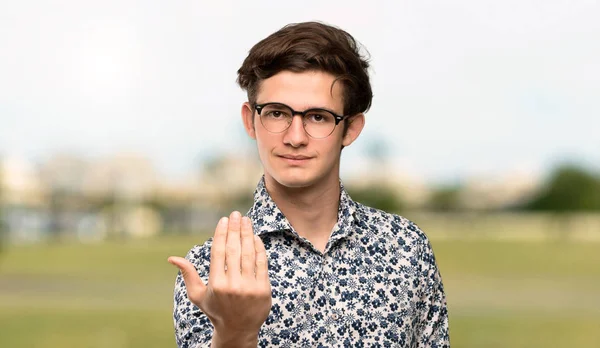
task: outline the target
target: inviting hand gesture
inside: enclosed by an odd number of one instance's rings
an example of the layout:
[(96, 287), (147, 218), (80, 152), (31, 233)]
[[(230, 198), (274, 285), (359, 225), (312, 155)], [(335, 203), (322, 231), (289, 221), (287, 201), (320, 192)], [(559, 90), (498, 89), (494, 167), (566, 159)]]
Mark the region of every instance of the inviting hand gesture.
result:
[(193, 264), (181, 257), (169, 257), (168, 261), (180, 269), (185, 283), (189, 299), (207, 315), (215, 329), (212, 343), (213, 347), (233, 346), (237, 347), (250, 346), (256, 347), (258, 334), (269, 313), (271, 306), (271, 288), (268, 276), (266, 251), (261, 239), (253, 234), (252, 224), (249, 218), (241, 216), (240, 212), (233, 212), (228, 219), (222, 217), (216, 228), (212, 245), (208, 284), (204, 284)]

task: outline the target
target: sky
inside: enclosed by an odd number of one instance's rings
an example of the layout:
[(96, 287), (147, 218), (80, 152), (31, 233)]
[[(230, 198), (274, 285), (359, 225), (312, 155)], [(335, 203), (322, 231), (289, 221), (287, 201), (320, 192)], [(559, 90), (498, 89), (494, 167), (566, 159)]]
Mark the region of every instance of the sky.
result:
[(446, 181), (472, 175), (489, 175), (514, 171), (543, 172), (567, 160), (600, 169), (600, 1), (370, 1), (165, 1), (70, 1), (0, 0), (0, 154), (40, 161), (56, 153), (73, 153), (89, 157), (100, 157), (123, 151), (136, 152), (149, 157), (166, 177), (181, 177), (198, 166), (199, 159), (242, 150), (251, 144), (243, 130), (239, 111), (246, 95), (235, 83), (237, 71), (252, 45), (289, 23), (316, 20), (335, 25), (351, 33), (369, 51), (374, 98), (363, 132), (355, 144), (344, 150), (342, 172), (350, 172), (360, 167), (375, 145), (384, 145), (390, 164), (409, 175), (431, 181)]

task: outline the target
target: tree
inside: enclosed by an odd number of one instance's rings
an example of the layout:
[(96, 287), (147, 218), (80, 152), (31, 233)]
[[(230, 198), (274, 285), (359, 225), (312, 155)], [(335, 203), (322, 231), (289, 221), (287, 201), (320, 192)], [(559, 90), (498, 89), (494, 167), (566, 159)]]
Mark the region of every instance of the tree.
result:
[(392, 213), (398, 213), (402, 210), (404, 206), (402, 201), (398, 194), (395, 193), (393, 189), (382, 184), (374, 184), (361, 188), (354, 188), (348, 187), (347, 190), (352, 199), (365, 205)]
[(585, 211), (600, 210), (600, 178), (592, 173), (574, 165), (562, 165), (554, 171), (544, 189), (524, 207), (530, 210), (562, 212), (573, 211)]
[(461, 206), (460, 201), (461, 186), (449, 186), (443, 186), (435, 189), (429, 198), (427, 206), (430, 210), (442, 212), (455, 211), (460, 210)]

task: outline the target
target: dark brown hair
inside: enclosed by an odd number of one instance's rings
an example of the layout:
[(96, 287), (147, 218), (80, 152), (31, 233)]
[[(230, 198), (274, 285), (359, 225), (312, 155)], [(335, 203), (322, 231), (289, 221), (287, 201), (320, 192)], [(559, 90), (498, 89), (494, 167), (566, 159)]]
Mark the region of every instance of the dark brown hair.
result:
[(329, 73), (336, 77), (334, 83), (338, 81), (343, 82), (344, 115), (353, 115), (367, 111), (370, 107), (372, 99), (372, 92), (368, 72), (369, 62), (359, 52), (360, 46), (353, 37), (345, 31), (332, 26), (317, 22), (307, 22), (287, 25), (256, 44), (252, 47), (238, 72), (237, 82), (241, 88), (247, 91), (249, 102), (254, 106), (261, 81), (285, 70), (296, 72), (315, 70)]

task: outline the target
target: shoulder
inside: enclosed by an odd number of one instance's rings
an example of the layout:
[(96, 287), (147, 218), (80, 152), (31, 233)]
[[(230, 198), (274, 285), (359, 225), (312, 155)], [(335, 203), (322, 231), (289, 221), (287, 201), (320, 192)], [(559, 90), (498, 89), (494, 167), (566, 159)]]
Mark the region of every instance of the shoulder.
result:
[(424, 231), (414, 222), (406, 217), (370, 207), (357, 203), (357, 221), (359, 228), (359, 245), (364, 245), (367, 251), (384, 252), (386, 258), (405, 272), (415, 275), (419, 282), (430, 284), (438, 270), (433, 250), (429, 239)]
[(370, 230), (377, 230), (378, 234), (383, 235), (427, 243), (428, 239), (426, 233), (414, 222), (403, 216), (367, 206), (357, 202), (356, 203), (358, 223), (360, 227)]
[(368, 237), (374, 238), (382, 242), (390, 243), (402, 253), (406, 256), (413, 256), (428, 263), (433, 262), (433, 252), (430, 241), (426, 233), (413, 221), (401, 215), (391, 213), (355, 202), (357, 210), (357, 222), (363, 238)]

